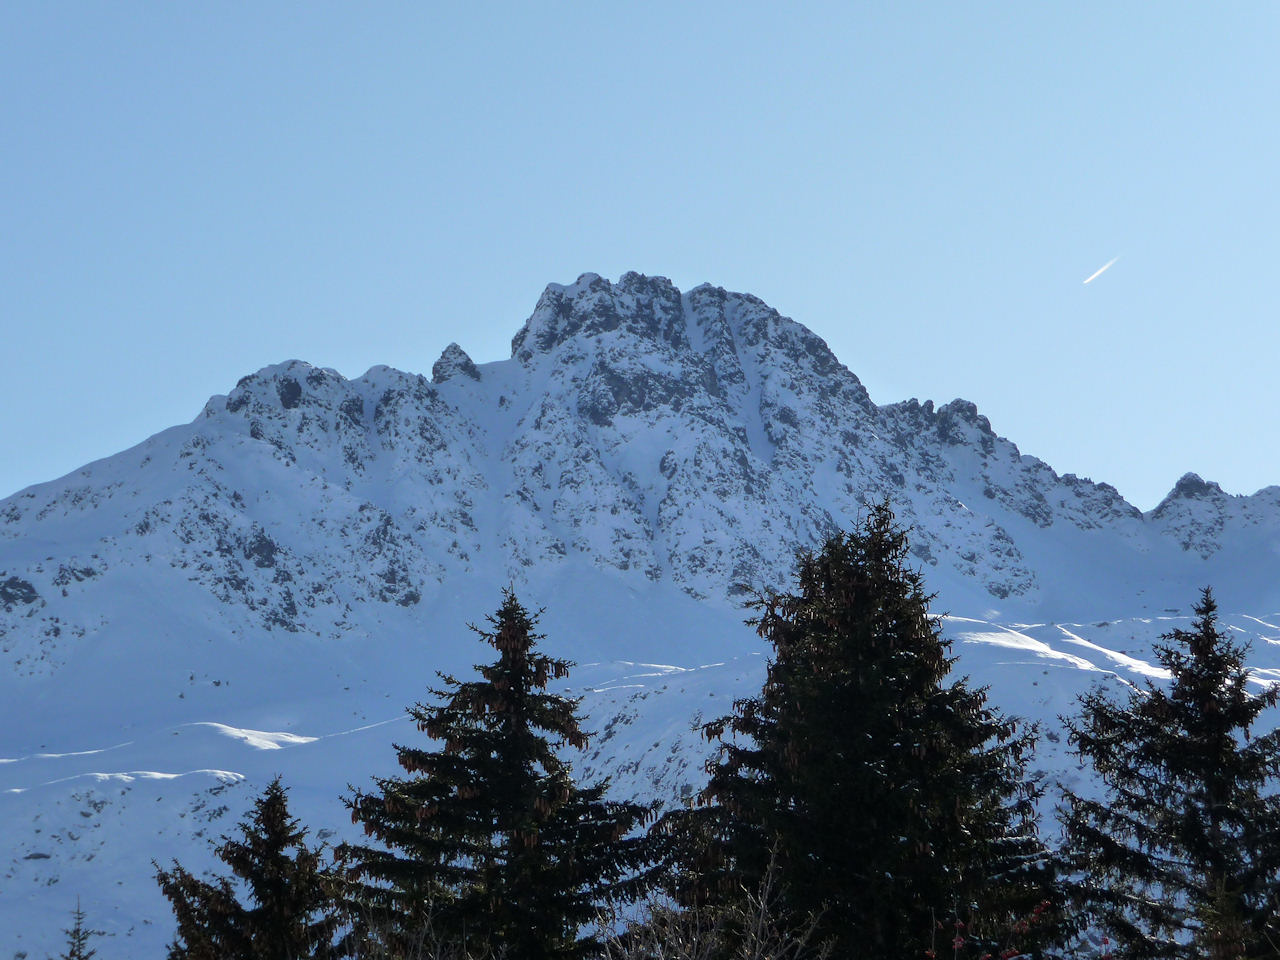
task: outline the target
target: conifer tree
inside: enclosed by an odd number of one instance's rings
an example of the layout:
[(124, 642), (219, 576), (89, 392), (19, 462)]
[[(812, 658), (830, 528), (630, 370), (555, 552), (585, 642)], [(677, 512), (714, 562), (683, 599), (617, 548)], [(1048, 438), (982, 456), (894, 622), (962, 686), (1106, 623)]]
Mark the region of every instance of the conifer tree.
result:
[(558, 751), (563, 746), (582, 748), (588, 743), (577, 716), (578, 700), (546, 692), (550, 681), (567, 676), (570, 664), (537, 651), (536, 621), (508, 588), (498, 613), (488, 618), (489, 629), (471, 628), (499, 653), (496, 662), (474, 667), (480, 678), (465, 682), (441, 673), (444, 688), (431, 690), (432, 702), (413, 705), (408, 714), (436, 745), (430, 749), (396, 745), (399, 763), (408, 776), (376, 779), (377, 792), (357, 792), (347, 802), (353, 818), (382, 846), (347, 846), (338, 852), (348, 867), (348, 893), (355, 917), (364, 918), (361, 936), (381, 936), (391, 952), (410, 950), (429, 926), (434, 937), (479, 956), (500, 952), (526, 960), (576, 957), (591, 953), (598, 944), (578, 928), (594, 919), (601, 901), (631, 899), (645, 887), (654, 840), (632, 835), (649, 811), (643, 805), (605, 800), (606, 782), (578, 788)]
[(66, 930), (67, 944), (66, 951), (56, 960), (89, 960), (96, 955), (96, 951), (89, 946), (89, 940), (95, 933), (85, 927), (85, 915), (77, 898), (76, 907), (72, 914), (73, 920), (73, 926)]
[(1216, 601), (1206, 587), (1196, 607), (1191, 630), (1172, 630), (1155, 649), (1157, 661), (1172, 674), (1168, 689), (1150, 684), (1116, 703), (1097, 690), (1081, 698), (1081, 716), (1066, 721), (1075, 751), (1097, 771), (1105, 792), (1097, 799), (1067, 793), (1063, 815), (1066, 863), (1082, 877), (1071, 887), (1087, 921), (1107, 931), (1125, 958), (1207, 957), (1211, 960), (1280, 956), (1280, 805), (1275, 778), (1280, 772), (1280, 730), (1254, 737), (1252, 729), (1261, 712), (1280, 700), (1280, 688), (1273, 686), (1251, 694), (1245, 658), (1248, 649), (1218, 628)]
[(887, 504), (872, 508), (858, 529), (830, 537), (816, 553), (801, 554), (795, 591), (758, 596), (756, 627), (775, 649), (761, 694), (735, 703), (733, 714), (706, 725), (703, 732), (721, 743), (700, 808), (667, 823), (696, 853), (677, 895), (686, 902), (715, 903), (756, 888), (775, 862), (782, 920), (800, 929), (817, 917), (816, 942), (826, 941), (839, 957), (919, 957), (932, 946), (938, 922), (964, 922), (966, 943), (993, 937), (1001, 925), (1030, 914), (1047, 889), (1048, 856), (1035, 831), (1033, 802), (1037, 791), (1023, 771), (1034, 738), (988, 707), (984, 691), (947, 677), (953, 662), (919, 575), (909, 567), (907, 541)]
[(169, 871), (157, 868), (157, 880), (173, 908), (178, 925), (178, 935), (169, 952), (170, 960), (317, 960), (330, 957), (336, 923), (320, 863), (321, 853), (305, 845), (306, 831), (287, 811), (287, 792), (277, 776), (256, 801), (250, 816), (238, 825), (238, 836), (224, 838), (216, 853), (247, 893), (248, 907), (237, 899), (236, 886), (225, 876), (210, 882), (195, 877), (177, 863)]

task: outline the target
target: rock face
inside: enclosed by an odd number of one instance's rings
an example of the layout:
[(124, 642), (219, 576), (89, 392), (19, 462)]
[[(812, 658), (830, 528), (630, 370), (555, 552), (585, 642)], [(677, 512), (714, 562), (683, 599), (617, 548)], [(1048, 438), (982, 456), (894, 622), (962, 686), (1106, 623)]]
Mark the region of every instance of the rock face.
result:
[(432, 367), (432, 377), (433, 383), (440, 384), (454, 376), (461, 375), (468, 377), (474, 380), (480, 380), (479, 370), (469, 356), (455, 343), (450, 343)]
[[(1184, 611), (1202, 584), (1216, 584), (1224, 610), (1280, 610), (1280, 487), (1237, 498), (1189, 473), (1153, 512), (1141, 514), (1108, 485), (1057, 472), (998, 435), (970, 401), (877, 404), (817, 336), (754, 297), (704, 285), (683, 293), (665, 279), (628, 273), (613, 284), (592, 273), (546, 290), (513, 341), (511, 359), (479, 366), (451, 343), (426, 378), (380, 366), (353, 380), (296, 360), (262, 369), (210, 401), (197, 419), (68, 476), (0, 500), (0, 700), (25, 720), (0, 733), (0, 793), (25, 806), (4, 822), (26, 824), (14, 850), (0, 850), (0, 872), (34, 889), (71, 869), (51, 841), (36, 785), (123, 776), (119, 793), (67, 785), (68, 837), (105, 810), (154, 826), (134, 801), (150, 778), (212, 778), (213, 787), (167, 811), (192, 827), (176, 850), (190, 850), (238, 772), (171, 747), (196, 735), (277, 748), (293, 725), (356, 731), (395, 716), (436, 670), (472, 662), (464, 622), (482, 617), (509, 582), (547, 614), (556, 649), (589, 664), (598, 727), (630, 733), (647, 760), (608, 741), (586, 765), (636, 788), (688, 792), (701, 762), (688, 733), (692, 710), (720, 711), (758, 680), (760, 661), (732, 661), (754, 651), (736, 602), (744, 593), (788, 583), (796, 551), (857, 520), (868, 504), (890, 499), (942, 611), (1016, 626)], [(1053, 662), (1096, 671), (1076, 633), (993, 627), (973, 634), (992, 649), (1050, 650), (1050, 643), (1078, 644)], [(368, 770), (364, 748), (358, 758), (317, 764), (316, 791), (333, 796)], [(80, 772), (45, 781), (39, 771), (60, 744), (68, 757), (94, 757), (114, 742), (137, 760), (58, 760)], [(641, 701), (616, 692), (646, 686), (667, 717), (658, 725)], [(18, 907), (0, 897), (0, 929)], [(134, 922), (157, 905), (140, 894)], [(741, 687), (716, 692), (721, 675)], [(613, 676), (601, 662), (628, 661)]]

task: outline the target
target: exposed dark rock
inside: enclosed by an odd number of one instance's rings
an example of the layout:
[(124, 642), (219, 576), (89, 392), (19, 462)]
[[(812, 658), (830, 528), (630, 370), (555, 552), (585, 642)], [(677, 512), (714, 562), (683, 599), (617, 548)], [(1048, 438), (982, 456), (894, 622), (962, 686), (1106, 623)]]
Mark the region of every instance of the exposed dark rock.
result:
[(253, 561), (257, 568), (267, 568), (274, 567), (276, 563), (276, 555), (278, 548), (275, 542), (261, 530), (256, 530), (244, 549), (244, 558)]
[(281, 405), (286, 409), (292, 409), (299, 405), (302, 395), (302, 389), (297, 380), (290, 377), (284, 377), (278, 382), (277, 389)]
[(0, 581), (0, 604), (6, 612), (12, 612), (17, 605), (30, 605), (39, 600), (39, 594), (31, 583), (16, 576), (11, 576), (5, 580)]
[(465, 376), (473, 380), (479, 380), (481, 376), (477, 366), (461, 347), (456, 343), (450, 343), (432, 367), (432, 381), (437, 384), (445, 382), (458, 375)]
[(343, 400), (339, 406), (340, 414), (349, 426), (358, 427), (362, 425), (364, 414), (364, 406), (362, 398), (353, 395)]

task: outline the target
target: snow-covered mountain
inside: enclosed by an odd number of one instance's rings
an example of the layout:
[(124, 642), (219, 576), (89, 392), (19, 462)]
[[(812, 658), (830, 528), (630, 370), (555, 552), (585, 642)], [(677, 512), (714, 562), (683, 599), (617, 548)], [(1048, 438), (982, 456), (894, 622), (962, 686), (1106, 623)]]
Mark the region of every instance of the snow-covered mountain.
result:
[(1044, 768), (1073, 777), (1054, 729), (1076, 694), (1098, 679), (1116, 683), (1150, 674), (1150, 641), (1186, 615), (1200, 585), (1213, 583), (1230, 627), (1253, 639), (1259, 679), (1280, 671), (1280, 486), (1238, 498), (1188, 473), (1155, 510), (1142, 514), (1108, 485), (1057, 472), (995, 433), (971, 402), (877, 404), (816, 335), (752, 297), (704, 285), (684, 294), (666, 280), (629, 273), (613, 284), (593, 274), (546, 289), (504, 361), (478, 365), (451, 343), (426, 378), (379, 366), (353, 381), (296, 360), (263, 369), (209, 402), (196, 421), (0, 503), (0, 959), (51, 950), (78, 895), (96, 928), (102, 958), (159, 956), (171, 921), (151, 879), (151, 858), (208, 864), (207, 841), (231, 827), (269, 776), (284, 773), (297, 812), (326, 836), (350, 829), (338, 800), (347, 785), (393, 768), (392, 741), (414, 739), (401, 709), (425, 695), (436, 668), (461, 669), (484, 654), (465, 627), (496, 607), (504, 584), (544, 611), (545, 647), (582, 663), (570, 679), (600, 735), (577, 765), (586, 775), (613, 775), (616, 790), (671, 799), (696, 789), (706, 748), (689, 728), (760, 685), (765, 651), (742, 621), (741, 598), (753, 589), (787, 584), (795, 553), (887, 497), (912, 532), (913, 548), (967, 672), (1007, 710), (1045, 721)]

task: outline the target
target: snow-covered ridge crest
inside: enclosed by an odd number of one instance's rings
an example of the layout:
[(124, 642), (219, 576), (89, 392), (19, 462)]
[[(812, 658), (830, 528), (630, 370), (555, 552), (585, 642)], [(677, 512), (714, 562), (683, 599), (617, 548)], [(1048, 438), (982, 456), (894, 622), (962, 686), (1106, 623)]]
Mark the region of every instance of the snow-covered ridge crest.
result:
[[(1189, 474), (1145, 517), (1109, 486), (1058, 473), (999, 436), (972, 402), (873, 404), (861, 384), (816, 335), (755, 298), (705, 285), (683, 294), (667, 279), (628, 272), (616, 284), (589, 273), (568, 286), (550, 285), (513, 341), (513, 360), (477, 366), (453, 343), (433, 368), (433, 380), (380, 366), (353, 380), (296, 360), (263, 368), (209, 402), (200, 418), (119, 455), (0, 502), (0, 607), (7, 622), (1, 654), (28, 663), (33, 644), (54, 660), (65, 618), (54, 612), (71, 571), (122, 569), (144, 563), (249, 614), (254, 627), (327, 636), (342, 635), (352, 601), (414, 606), (458, 573), (519, 581), (531, 571), (582, 563), (621, 577), (668, 583), (697, 598), (784, 583), (796, 550), (857, 519), (867, 503), (887, 498), (913, 530), (914, 549), (945, 601), (972, 596), (993, 609), (1053, 615), (1059, 567), (1086, 569), (1100, 610), (1158, 580), (1170, 587), (1154, 604), (1161, 607), (1263, 546), (1280, 543), (1280, 490), (1235, 498)], [(1262, 571), (1246, 589), (1253, 596), (1274, 580)], [(37, 642), (27, 616), (39, 608), (44, 632)], [(75, 580), (79, 589), (96, 590), (87, 574)], [(65, 620), (71, 634), (94, 626)]]

